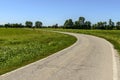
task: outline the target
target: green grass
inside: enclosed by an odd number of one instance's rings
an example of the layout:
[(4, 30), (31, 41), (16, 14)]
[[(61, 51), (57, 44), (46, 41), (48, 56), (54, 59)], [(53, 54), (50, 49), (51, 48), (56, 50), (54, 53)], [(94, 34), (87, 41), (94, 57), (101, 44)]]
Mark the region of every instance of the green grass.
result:
[(28, 64), (32, 62), (36, 61), (52, 54), (69, 46), (73, 44), (76, 40), (76, 38), (68, 35), (57, 33), (49, 32), (41, 30), (35, 30), (19, 29), (11, 29), (7, 28), (9, 29), (0, 29), (0, 75), (15, 69)]
[(78, 33), (83, 34), (87, 34), (96, 36), (104, 38), (113, 44), (115, 49), (117, 49), (117, 50), (119, 53), (120, 55), (120, 30), (86, 30), (72, 29), (49, 29), (52, 30), (62, 31), (69, 32)]

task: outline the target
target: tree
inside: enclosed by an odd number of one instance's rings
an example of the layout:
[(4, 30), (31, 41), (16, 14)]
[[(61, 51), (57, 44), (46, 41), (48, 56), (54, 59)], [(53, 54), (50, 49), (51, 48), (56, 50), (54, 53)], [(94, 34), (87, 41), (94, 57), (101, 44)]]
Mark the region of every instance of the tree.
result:
[(97, 23), (99, 24), (97, 24), (98, 26), (97, 25), (98, 29), (108, 29), (106, 28), (107, 26), (107, 22), (101, 22), (103, 21)]
[(97, 26), (97, 24), (93, 24), (92, 27), (92, 29), (98, 29)]
[(5, 26), (1, 25), (0, 24), (0, 28), (3, 28)]
[(11, 28), (23, 28), (24, 26), (20, 23), (21, 24), (15, 23), (13, 24), (11, 24)]
[(101, 22), (103, 21), (99, 22), (98, 21), (96, 28), (97, 29), (107, 29), (107, 22)]
[(97, 22), (97, 29), (103, 29), (103, 25), (104, 26), (103, 22)]
[(30, 21), (26, 21), (25, 23), (26, 27), (32, 28), (33, 27), (33, 23)]
[(112, 21), (113, 20), (109, 19), (109, 26), (112, 26)]
[(79, 28), (82, 29), (84, 28), (85, 18), (83, 17), (79, 17), (78, 24), (79, 22)]
[(6, 27), (4, 28), (11, 28), (9, 27), (11, 26), (9, 22), (8, 24), (3, 25)]
[(93, 24), (89, 21), (85, 21), (85, 18), (83, 17), (79, 17), (79, 19), (77, 21), (73, 22), (72, 19), (69, 19), (65, 21), (64, 26), (63, 28), (67, 28), (78, 29), (105, 29), (103, 30), (107, 29), (111, 29), (109, 30), (116, 29), (120, 29), (120, 22), (117, 22), (115, 27), (115, 23), (111, 20), (113, 19), (109, 19), (108, 23), (105, 21), (101, 21), (96, 23), (92, 25), (90, 24)]
[(74, 27), (75, 29), (79, 29), (79, 22), (77, 21), (74, 22)]
[(79, 20), (78, 21), (80, 25), (84, 25), (85, 19), (84, 17), (79, 17)]
[(51, 27), (53, 28), (58, 28), (58, 24), (56, 24)]
[(116, 24), (116, 28), (120, 30), (120, 22), (117, 22)]
[(116, 26), (114, 26), (114, 21), (113, 23), (111, 19), (109, 19), (109, 24), (108, 29), (112, 29)]
[(72, 19), (68, 19), (70, 20), (66, 20), (64, 24), (64, 27), (67, 28), (73, 28), (74, 23), (73, 23)]
[(107, 22), (103, 22), (103, 28), (106, 29), (107, 29)]
[(66, 20), (64, 24), (65, 29), (66, 28), (68, 24), (68, 20)]
[(42, 26), (42, 22), (40, 21), (36, 21), (35, 24), (36, 29), (37, 28), (41, 28)]
[(84, 28), (87, 29), (91, 29), (91, 22), (90, 21), (86, 21), (84, 24)]

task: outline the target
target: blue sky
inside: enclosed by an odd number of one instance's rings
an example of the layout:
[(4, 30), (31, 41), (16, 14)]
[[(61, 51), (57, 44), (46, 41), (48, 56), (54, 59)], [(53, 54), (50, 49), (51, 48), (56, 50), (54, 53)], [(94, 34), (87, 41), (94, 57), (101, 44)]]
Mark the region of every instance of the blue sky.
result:
[(120, 0), (1, 0), (0, 3), (0, 24), (8, 23), (23, 23), (23, 25), (25, 21), (34, 21), (32, 22), (38, 21), (42, 21), (44, 25), (52, 25), (58, 23), (59, 25), (63, 25), (65, 20), (70, 18), (74, 21), (78, 19), (78, 17), (83, 16), (87, 19), (85, 20), (89, 20), (93, 23), (95, 23), (99, 21), (109, 21), (107, 20), (112, 19), (114, 21), (120, 21)]

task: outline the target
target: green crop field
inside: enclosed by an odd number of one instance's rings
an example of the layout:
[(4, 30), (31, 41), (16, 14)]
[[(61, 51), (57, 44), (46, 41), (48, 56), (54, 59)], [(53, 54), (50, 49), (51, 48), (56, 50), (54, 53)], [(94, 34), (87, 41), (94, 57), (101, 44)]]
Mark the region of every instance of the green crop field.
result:
[(120, 54), (120, 30), (87, 30), (73, 29), (49, 29), (52, 30), (63, 31), (67, 32), (71, 32), (76, 33), (85, 34), (92, 35), (104, 38), (110, 42), (114, 45), (115, 49), (117, 49), (117, 50)]
[(44, 31), (42, 30), (38, 30), (16, 29), (6, 29), (2, 28), (1, 30), (0, 28), (0, 74), (3, 74), (7, 72), (15, 69), (30, 63), (36, 61), (52, 54), (56, 52), (73, 44), (76, 40), (76, 38), (71, 36), (58, 33)]

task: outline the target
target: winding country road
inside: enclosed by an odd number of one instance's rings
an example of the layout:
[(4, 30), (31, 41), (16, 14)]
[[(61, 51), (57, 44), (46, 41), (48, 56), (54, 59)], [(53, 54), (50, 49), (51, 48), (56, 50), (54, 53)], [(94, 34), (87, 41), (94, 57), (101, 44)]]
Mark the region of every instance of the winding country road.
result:
[(30, 64), (26, 66), (16, 70), (0, 76), (0, 80), (118, 80), (117, 77), (117, 67), (115, 58), (114, 54), (114, 50), (112, 46), (109, 42), (104, 39), (88, 35), (71, 33), (63, 32), (66, 34), (72, 35), (76, 37), (78, 39), (76, 43), (71, 46), (70, 47), (56, 53), (48, 57), (34, 63)]

